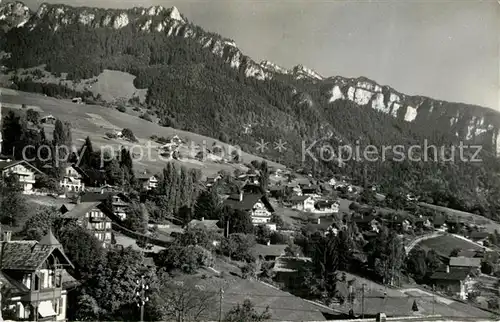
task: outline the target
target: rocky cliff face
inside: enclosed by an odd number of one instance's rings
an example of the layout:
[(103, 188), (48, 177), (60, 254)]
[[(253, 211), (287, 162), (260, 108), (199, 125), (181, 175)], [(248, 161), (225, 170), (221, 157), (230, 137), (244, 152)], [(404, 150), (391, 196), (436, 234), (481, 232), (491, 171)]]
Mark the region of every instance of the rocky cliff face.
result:
[(28, 7), (21, 2), (10, 2), (5, 4), (0, 4), (0, 29), (3, 29), (5, 31), (15, 27), (22, 27), (30, 19), (32, 14)]
[[(327, 105), (339, 100), (349, 100), (361, 106), (371, 108), (408, 122), (426, 122), (434, 124), (454, 135), (459, 139), (468, 142), (481, 143), (500, 153), (500, 114), (492, 110), (481, 107), (435, 100), (420, 96), (410, 96), (400, 93), (388, 86), (382, 86), (371, 80), (364, 78), (351, 79), (338, 76), (325, 78), (313, 70), (301, 65), (296, 66), (289, 70), (268, 61), (257, 63), (240, 51), (234, 41), (205, 31), (189, 22), (175, 7), (169, 8), (158, 6), (147, 8), (134, 8), (125, 10), (89, 8), (85, 7), (77, 8), (64, 5), (56, 5), (42, 4), (34, 14), (21, 1), (0, 6), (0, 25), (5, 29), (23, 27), (33, 29), (40, 25), (48, 26), (54, 33), (64, 25), (79, 24), (95, 28), (112, 28), (116, 29), (131, 28), (141, 32), (161, 32), (173, 37), (193, 38), (202, 46), (221, 58), (233, 68), (237, 69), (245, 75), (261, 80), (283, 77), (290, 82), (315, 84), (321, 87), (322, 97), (326, 97), (326, 101), (310, 103)], [(301, 86), (296, 86), (299, 91)]]

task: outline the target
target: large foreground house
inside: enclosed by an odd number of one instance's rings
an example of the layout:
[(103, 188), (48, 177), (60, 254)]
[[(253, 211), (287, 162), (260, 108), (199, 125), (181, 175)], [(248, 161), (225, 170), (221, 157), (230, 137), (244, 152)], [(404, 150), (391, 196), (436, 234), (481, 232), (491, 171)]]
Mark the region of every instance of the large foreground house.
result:
[(4, 319), (39, 321), (66, 321), (67, 296), (67, 285), (76, 281), (64, 270), (73, 266), (66, 256), (61, 245), (51, 232), (39, 241), (10, 241), (10, 232), (5, 232), (1, 244), (0, 270), (0, 281), (5, 289), (6, 298), (2, 298), (3, 314)]
[(29, 194), (33, 193), (33, 187), (36, 181), (35, 176), (37, 174), (41, 174), (41, 171), (40, 171), (29, 163), (23, 160), (18, 161), (0, 161), (0, 171), (3, 177), (8, 177), (13, 175), (17, 177), (20, 185), (21, 185), (23, 194)]
[(273, 208), (264, 192), (257, 186), (248, 185), (242, 188), (239, 194), (235, 194), (230, 196), (224, 201), (224, 205), (231, 207), (231, 208), (244, 211), (250, 214), (253, 225), (269, 224), (271, 220), (271, 217), (274, 212), (274, 208)]

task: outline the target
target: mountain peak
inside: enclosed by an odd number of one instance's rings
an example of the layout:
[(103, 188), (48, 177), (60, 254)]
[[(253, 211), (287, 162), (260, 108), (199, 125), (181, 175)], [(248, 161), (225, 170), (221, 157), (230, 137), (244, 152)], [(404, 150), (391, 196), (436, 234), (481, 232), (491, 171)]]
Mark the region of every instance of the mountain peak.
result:
[(23, 3), (19, 1), (14, 2), (10, 2), (0, 7), (0, 28), (5, 30), (9, 29), (13, 27), (22, 27), (29, 19), (31, 15), (30, 9)]
[(181, 22), (185, 22), (185, 21), (181, 15), (177, 7), (173, 6), (169, 11), (169, 17), (172, 19), (177, 20)]
[(288, 70), (272, 62), (267, 60), (263, 60), (260, 64), (261, 67), (271, 72), (279, 73), (284, 74), (288, 74)]
[(323, 80), (324, 78), (320, 74), (313, 70), (304, 66), (305, 65), (300, 64), (293, 67), (292, 72), (295, 75), (296, 79), (303, 79), (305, 78), (319, 80)]

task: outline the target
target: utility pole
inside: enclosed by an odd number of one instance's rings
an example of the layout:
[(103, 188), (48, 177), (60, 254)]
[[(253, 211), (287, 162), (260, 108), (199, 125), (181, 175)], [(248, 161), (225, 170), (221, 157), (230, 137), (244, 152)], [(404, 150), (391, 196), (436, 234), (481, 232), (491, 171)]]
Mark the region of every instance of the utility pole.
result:
[(365, 285), (367, 284), (362, 284), (362, 304), (361, 302), (362, 310), (362, 319), (364, 319), (364, 306), (365, 290)]
[(136, 292), (137, 306), (140, 307), (140, 322), (144, 321), (144, 308), (145, 304), (149, 301), (149, 296), (148, 298), (147, 293), (149, 290), (149, 285), (146, 283), (144, 275), (141, 275), (140, 279), (136, 280), (137, 285), (136, 287), (137, 291)]
[(219, 322), (222, 322), (222, 306), (223, 294), (224, 292), (221, 286), (220, 291), (219, 308)]

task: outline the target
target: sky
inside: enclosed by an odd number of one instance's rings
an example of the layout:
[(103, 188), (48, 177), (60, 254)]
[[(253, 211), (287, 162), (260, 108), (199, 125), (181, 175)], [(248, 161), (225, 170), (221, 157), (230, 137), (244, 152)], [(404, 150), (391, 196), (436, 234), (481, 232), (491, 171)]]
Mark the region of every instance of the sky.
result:
[[(437, 0), (334, 1), (300, 0), (76, 0), (48, 0), (49, 3), (64, 3), (69, 5), (117, 8), (158, 5), (166, 7), (176, 6), (187, 19), (209, 31), (217, 32), (223, 36), (233, 39), (241, 50), (256, 61), (269, 60), (286, 68), (300, 64), (313, 69), (323, 76), (367, 77), (383, 85), (388, 85), (403, 93), (411, 95), (424, 95), (439, 99), (480, 105), (500, 110), (500, 4), (495, 0), (484, 1), (478, 0), (441, 1)], [(31, 9), (36, 10), (43, 0), (23, 0)]]

